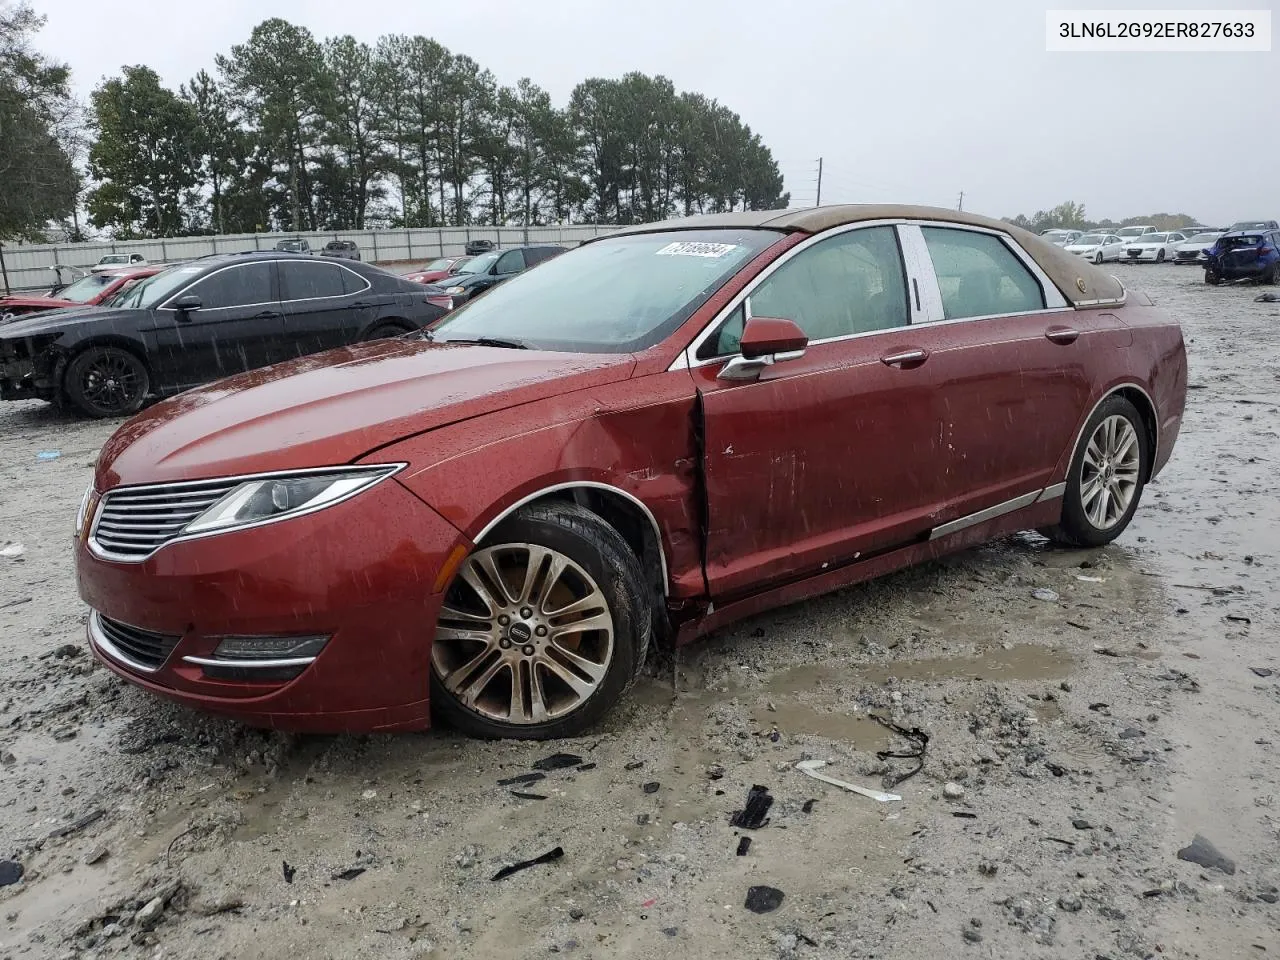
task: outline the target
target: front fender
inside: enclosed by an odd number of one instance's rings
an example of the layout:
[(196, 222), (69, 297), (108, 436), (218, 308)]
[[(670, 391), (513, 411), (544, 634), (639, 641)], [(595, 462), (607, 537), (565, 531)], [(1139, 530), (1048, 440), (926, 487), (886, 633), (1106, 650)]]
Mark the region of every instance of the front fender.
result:
[(703, 591), (698, 490), (699, 476), (694, 428), (694, 386), (687, 370), (655, 374), (514, 407), (441, 428), (378, 451), (376, 459), (405, 461), (411, 465), (396, 478), (473, 541), (478, 539), (509, 510), (542, 494), (562, 493), (576, 485), (611, 488), (643, 506), (657, 526), (668, 571), (668, 591), (673, 597), (698, 595)]

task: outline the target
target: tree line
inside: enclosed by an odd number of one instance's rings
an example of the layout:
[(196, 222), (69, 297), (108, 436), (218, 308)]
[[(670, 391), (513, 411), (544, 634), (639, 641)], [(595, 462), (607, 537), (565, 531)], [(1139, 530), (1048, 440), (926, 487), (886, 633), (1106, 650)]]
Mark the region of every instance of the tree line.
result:
[[(0, 114), (0, 219), (0, 236), (19, 236), (71, 215), (80, 199), (92, 225), (118, 238), (165, 237), (194, 234), (470, 225), (534, 225), (569, 221), (628, 224), (697, 213), (787, 206), (782, 177), (770, 150), (733, 109), (695, 92), (678, 92), (666, 77), (632, 72), (618, 79), (592, 78), (580, 82), (563, 108), (529, 78), (505, 87), (482, 65), (424, 36), (387, 35), (371, 46), (348, 36), (318, 39), (303, 27), (275, 17), (256, 26), (246, 41), (217, 56), (213, 72), (203, 70), (173, 91), (148, 66), (127, 66), (92, 92), (87, 111), (83, 151), (52, 133), (52, 104), (67, 105), (67, 68), (34, 57), (44, 74), (16, 88), (11, 108), (4, 54), (0, 54), (0, 110), (18, 110), (33, 133), (16, 149), (4, 134), (12, 120)], [(28, 52), (30, 36), (43, 22), (24, 5), (0, 18), (0, 42)], [(48, 180), (15, 220), (5, 207), (20, 193), (5, 174), (7, 162)], [(74, 162), (82, 152), (88, 187), (82, 194)]]
[(1033, 216), (1021, 215), (1002, 218), (1007, 222), (1039, 234), (1048, 229), (1075, 229), (1080, 230), (1117, 229), (1125, 226), (1150, 224), (1163, 231), (1169, 231), (1200, 225), (1200, 220), (1184, 213), (1175, 214), (1159, 213), (1126, 218), (1117, 222), (1110, 219), (1094, 220), (1087, 218), (1084, 204), (1072, 201), (1066, 201), (1051, 209), (1037, 211)]

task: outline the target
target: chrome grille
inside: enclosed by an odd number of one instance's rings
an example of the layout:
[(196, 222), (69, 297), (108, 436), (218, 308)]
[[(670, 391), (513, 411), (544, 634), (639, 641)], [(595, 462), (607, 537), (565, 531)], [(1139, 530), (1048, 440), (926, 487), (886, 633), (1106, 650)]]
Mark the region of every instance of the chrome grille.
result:
[(184, 527), (238, 485), (237, 481), (213, 480), (160, 486), (121, 488), (104, 495), (91, 535), (94, 544), (103, 555), (122, 560), (142, 560), (178, 535)]
[(163, 665), (179, 641), (179, 636), (160, 634), (127, 625), (97, 614), (98, 625), (103, 636), (121, 654), (134, 664), (148, 670), (155, 670)]

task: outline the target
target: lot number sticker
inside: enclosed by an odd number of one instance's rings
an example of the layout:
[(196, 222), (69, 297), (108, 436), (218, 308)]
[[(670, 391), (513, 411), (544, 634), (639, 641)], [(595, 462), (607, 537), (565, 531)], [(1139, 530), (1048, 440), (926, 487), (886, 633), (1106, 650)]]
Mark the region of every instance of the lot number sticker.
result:
[(657, 255), (684, 256), (689, 256), (709, 258), (719, 258), (737, 249), (737, 245), (731, 244), (707, 242), (673, 242), (657, 251)]

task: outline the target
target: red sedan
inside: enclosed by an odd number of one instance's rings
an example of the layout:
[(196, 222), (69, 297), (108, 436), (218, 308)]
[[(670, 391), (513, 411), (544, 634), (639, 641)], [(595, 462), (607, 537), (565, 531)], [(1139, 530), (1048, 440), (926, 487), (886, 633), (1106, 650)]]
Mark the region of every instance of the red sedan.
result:
[(439, 258), (425, 265), (418, 271), (406, 275), (406, 279), (423, 284), (437, 284), (460, 272), (465, 265), (474, 258), (467, 256)]
[(16, 296), (0, 297), (0, 320), (52, 310), (102, 304), (139, 280), (154, 275), (164, 269), (164, 264), (140, 267), (115, 269), (87, 275), (63, 288), (54, 296)]
[(685, 643), (736, 620), (1029, 527), (1073, 547), (1106, 545), (1130, 524), (1146, 483), (1168, 462), (1182, 420), (1187, 374), (1182, 331), (1141, 296), (1073, 255), (1000, 221), (934, 208), (845, 205), (804, 211), (737, 213), (639, 226), (591, 242), (518, 276), (444, 318), (427, 337), (362, 344), (227, 379), (159, 403), (124, 425), (104, 447), (78, 520), (77, 569), (93, 652), (116, 673), (158, 694), (265, 726), (318, 731), (425, 728), (435, 713), (480, 736), (542, 738), (580, 733), (624, 695), (653, 642)]

